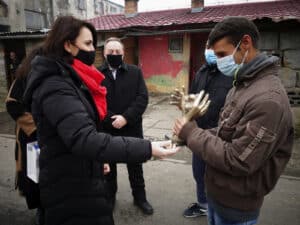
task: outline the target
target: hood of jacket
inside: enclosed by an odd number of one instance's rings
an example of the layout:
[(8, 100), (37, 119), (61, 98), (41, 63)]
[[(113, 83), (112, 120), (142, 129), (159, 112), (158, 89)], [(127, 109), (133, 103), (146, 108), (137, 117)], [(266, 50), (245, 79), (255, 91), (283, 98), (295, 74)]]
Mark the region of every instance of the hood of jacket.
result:
[(260, 53), (252, 60), (248, 63), (244, 64), (238, 72), (237, 74), (237, 78), (236, 80), (238, 84), (242, 82), (250, 80), (256, 77), (257, 74), (266, 68), (272, 65), (277, 65), (279, 61), (279, 58), (275, 56), (268, 56), (264, 53)]
[(61, 64), (58, 63), (58, 61), (52, 58), (47, 57), (43, 56), (37, 56), (32, 60), (31, 65), (31, 70), (27, 77), (26, 84), (26, 88), (24, 94), (23, 99), (28, 108), (30, 109), (32, 98), (33, 93), (38, 86), (40, 86), (43, 81), (47, 78), (51, 76), (58, 76), (62, 74), (62, 68)]

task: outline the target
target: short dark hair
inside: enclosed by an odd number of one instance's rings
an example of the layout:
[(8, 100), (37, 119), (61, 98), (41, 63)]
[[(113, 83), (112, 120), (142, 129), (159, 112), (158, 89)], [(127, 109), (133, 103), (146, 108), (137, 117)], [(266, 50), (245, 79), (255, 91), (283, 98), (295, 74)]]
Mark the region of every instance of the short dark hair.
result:
[(91, 31), (93, 38), (93, 44), (96, 49), (97, 42), (97, 34), (95, 29), (92, 24), (82, 20), (76, 18), (72, 16), (63, 16), (57, 18), (52, 26), (51, 30), (48, 35), (44, 43), (43, 52), (45, 56), (55, 57), (60, 58), (69, 63), (72, 63), (74, 57), (64, 49), (64, 43), (67, 41), (74, 43), (80, 32), (81, 28), (86, 27)]
[(244, 17), (228, 17), (222, 21), (217, 24), (216, 25), (213, 29), (209, 35), (208, 39), (209, 45), (210, 47), (216, 43), (218, 41), (226, 37), (228, 39), (229, 43), (234, 44), (232, 45), (237, 46), (239, 42), (242, 38), (245, 35), (249, 35), (252, 39), (253, 46), (258, 49), (259, 33), (259, 32), (255, 24), (251, 21)]

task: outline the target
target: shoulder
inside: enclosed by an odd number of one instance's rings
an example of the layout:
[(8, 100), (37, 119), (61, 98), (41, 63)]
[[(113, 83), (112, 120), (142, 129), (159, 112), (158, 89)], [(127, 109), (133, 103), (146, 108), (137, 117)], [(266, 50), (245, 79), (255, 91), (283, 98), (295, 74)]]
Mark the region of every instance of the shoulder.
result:
[(103, 63), (101, 66), (97, 67), (98, 70), (103, 73), (109, 70), (107, 63)]
[(137, 66), (132, 64), (125, 64), (124, 67), (126, 69), (129, 71), (133, 71), (138, 72), (142, 70)]

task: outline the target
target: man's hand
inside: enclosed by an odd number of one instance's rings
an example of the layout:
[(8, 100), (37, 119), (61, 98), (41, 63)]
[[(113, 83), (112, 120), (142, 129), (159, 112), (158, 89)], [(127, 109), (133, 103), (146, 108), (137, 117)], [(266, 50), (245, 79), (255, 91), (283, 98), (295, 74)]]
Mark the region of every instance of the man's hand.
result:
[(169, 141), (165, 141), (151, 142), (152, 148), (152, 156), (156, 158), (162, 159), (167, 157), (170, 156), (174, 155), (176, 153), (181, 149), (175, 145), (171, 143), (171, 140), (167, 140)]
[(103, 166), (103, 171), (104, 175), (106, 175), (110, 172), (110, 168), (109, 164), (105, 163)]
[(173, 133), (177, 136), (179, 136), (179, 134), (183, 126), (187, 123), (187, 119), (184, 117), (182, 118), (180, 118), (176, 120), (173, 128)]
[(112, 126), (117, 129), (121, 129), (123, 127), (127, 124), (127, 120), (121, 115), (115, 115), (110, 118), (114, 120), (112, 123)]

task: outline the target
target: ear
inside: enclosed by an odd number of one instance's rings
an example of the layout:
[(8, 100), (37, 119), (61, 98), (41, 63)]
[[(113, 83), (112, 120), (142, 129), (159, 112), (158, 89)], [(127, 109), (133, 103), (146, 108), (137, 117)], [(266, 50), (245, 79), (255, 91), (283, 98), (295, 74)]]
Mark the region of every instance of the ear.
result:
[(69, 41), (65, 41), (64, 44), (64, 48), (67, 52), (71, 54), (72, 50), (71, 49), (71, 42)]
[(246, 34), (246, 35), (243, 36), (240, 47), (244, 49), (245, 50), (249, 50), (253, 45), (251, 36)]

